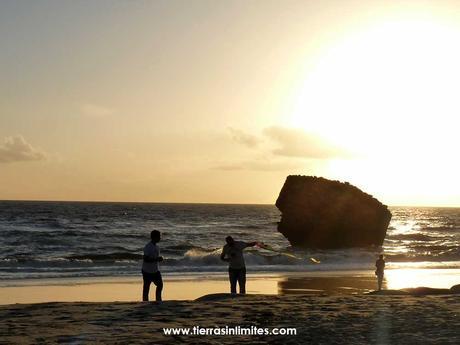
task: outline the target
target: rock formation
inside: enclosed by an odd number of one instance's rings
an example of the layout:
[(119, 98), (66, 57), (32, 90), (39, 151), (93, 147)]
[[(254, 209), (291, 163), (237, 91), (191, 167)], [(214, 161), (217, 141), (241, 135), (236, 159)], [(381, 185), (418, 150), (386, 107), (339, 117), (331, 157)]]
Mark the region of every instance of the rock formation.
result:
[(281, 220), (278, 224), (278, 229), (289, 241), (293, 246), (305, 248), (316, 248), (325, 249), (382, 245), (391, 217), (391, 213), (388, 208), (370, 195), (353, 186), (346, 182), (332, 181), (320, 177), (291, 175), (287, 178), (276, 202), (276, 206), (282, 213)]
[(456, 293), (460, 294), (460, 284), (459, 284), (452, 286), (450, 289), (452, 293)]

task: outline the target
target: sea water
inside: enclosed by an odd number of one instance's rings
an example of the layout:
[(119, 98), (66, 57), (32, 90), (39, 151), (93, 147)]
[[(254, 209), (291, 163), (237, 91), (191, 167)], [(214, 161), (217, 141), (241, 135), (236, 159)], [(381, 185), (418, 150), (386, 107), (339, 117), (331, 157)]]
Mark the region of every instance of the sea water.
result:
[[(391, 207), (392, 218), (383, 247), (354, 248), (343, 250), (301, 250), (292, 248), (287, 240), (276, 229), (281, 213), (272, 205), (171, 204), (147, 203), (28, 202), (3, 201), (0, 205), (0, 280), (6, 282), (13, 279), (99, 277), (139, 275), (141, 264), (143, 247), (149, 240), (150, 231), (156, 229), (162, 232), (161, 254), (165, 259), (161, 264), (161, 271), (179, 275), (199, 273), (225, 273), (227, 264), (220, 260), (220, 251), (225, 242), (225, 236), (232, 235), (236, 240), (265, 242), (281, 252), (279, 253), (249, 247), (245, 254), (246, 264), (252, 272), (299, 272), (373, 269), (376, 256), (381, 252), (385, 253), (388, 267), (460, 268), (460, 208)], [(315, 258), (320, 264), (313, 263), (309, 258)]]

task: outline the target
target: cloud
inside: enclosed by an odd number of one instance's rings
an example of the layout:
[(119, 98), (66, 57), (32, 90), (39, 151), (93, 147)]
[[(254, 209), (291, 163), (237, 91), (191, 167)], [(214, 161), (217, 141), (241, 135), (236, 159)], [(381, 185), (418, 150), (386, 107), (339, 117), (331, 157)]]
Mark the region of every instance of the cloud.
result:
[(229, 131), (231, 136), (234, 141), (247, 147), (252, 148), (256, 147), (261, 141), (261, 139), (253, 135), (244, 132), (240, 130), (229, 127), (228, 128), (228, 132)]
[(94, 117), (105, 117), (110, 115), (114, 113), (113, 109), (98, 105), (89, 103), (81, 105), (81, 109), (82, 113), (87, 116)]
[(46, 154), (43, 152), (31, 146), (22, 136), (18, 135), (5, 138), (3, 144), (0, 144), (0, 163), (6, 163), (24, 161), (37, 161), (46, 159)]
[(321, 159), (344, 157), (348, 156), (347, 153), (329, 143), (322, 138), (320, 136), (297, 129), (280, 127), (275, 126), (264, 129), (263, 134), (278, 146), (277, 148), (272, 151), (273, 154), (282, 156)]
[(295, 164), (291, 162), (285, 162), (270, 160), (252, 160), (250, 161), (246, 161), (237, 163), (225, 164), (218, 166), (214, 168), (215, 170), (234, 171), (248, 170), (257, 171), (284, 171), (301, 168), (300, 164)]

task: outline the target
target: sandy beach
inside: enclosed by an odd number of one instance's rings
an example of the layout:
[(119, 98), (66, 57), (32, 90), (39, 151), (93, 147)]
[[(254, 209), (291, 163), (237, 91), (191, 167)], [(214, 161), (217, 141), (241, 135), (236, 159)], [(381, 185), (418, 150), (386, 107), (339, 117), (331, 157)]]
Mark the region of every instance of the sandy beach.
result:
[[(256, 344), (272, 343), (280, 344), (457, 344), (460, 339), (458, 332), (460, 325), (460, 295), (438, 290), (420, 294), (391, 289), (381, 294), (374, 295), (375, 279), (369, 272), (318, 272), (313, 275), (298, 274), (284, 275), (256, 275), (248, 277), (248, 295), (235, 297), (227, 294), (228, 284), (224, 276), (166, 279), (164, 301), (160, 304), (153, 302), (139, 303), (141, 282), (132, 278), (49, 281), (38, 284), (32, 281), (19, 287), (13, 282), (0, 288), (0, 337), (0, 344), (64, 343), (69, 344), (98, 343), (141, 343), (164, 344), (168, 343), (219, 344), (247, 343)], [(421, 272), (405, 272), (406, 277), (423, 274), (433, 277), (423, 285), (434, 288), (450, 287), (450, 283), (458, 281), (457, 270), (418, 270)], [(252, 334), (227, 335), (185, 334), (165, 335), (164, 328), (182, 328), (192, 332), (215, 332), (217, 328), (224, 332), (230, 328), (237, 332), (238, 327), (254, 332), (271, 332), (281, 329), (295, 329), (295, 335)], [(390, 276), (404, 276), (399, 270), (389, 272), (385, 287), (394, 287)]]
[(293, 344), (460, 345), (460, 170), (459, 149), (460, 1), (250, 0), (66, 0), (0, 0), (0, 248), (0, 345), (47, 344)]
[[(62, 343), (71, 344), (96, 343), (109, 343), (113, 344), (132, 343), (166, 344), (171, 343), (216, 344), (248, 343), (253, 344), (442, 344), (458, 344), (460, 324), (460, 300), (458, 295), (425, 296), (421, 297), (407, 296), (338, 295), (330, 296), (287, 295), (283, 296), (265, 295), (248, 295), (238, 298), (233, 298), (227, 295), (212, 295), (199, 301), (166, 301), (161, 304), (154, 303), (52, 303), (0, 306), (0, 344)], [(241, 327), (266, 329), (295, 328), (296, 335), (283, 336), (279, 335), (165, 335), (163, 328), (179, 327), (192, 329), (197, 326), (201, 328)]]

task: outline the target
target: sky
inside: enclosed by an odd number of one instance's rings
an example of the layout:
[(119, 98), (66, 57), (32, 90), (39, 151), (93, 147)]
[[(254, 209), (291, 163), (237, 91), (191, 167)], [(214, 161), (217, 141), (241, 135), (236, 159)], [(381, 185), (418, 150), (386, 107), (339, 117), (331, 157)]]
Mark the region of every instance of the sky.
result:
[(460, 54), (460, 4), (456, 1), (273, 1), (269, 0), (233, 1), (196, 0), (138, 1), (44, 1), (0, 1), (0, 200), (58, 200), (240, 203), (274, 203), (286, 177), (291, 174), (314, 175), (351, 183), (389, 205), (460, 206), (459, 118)]

